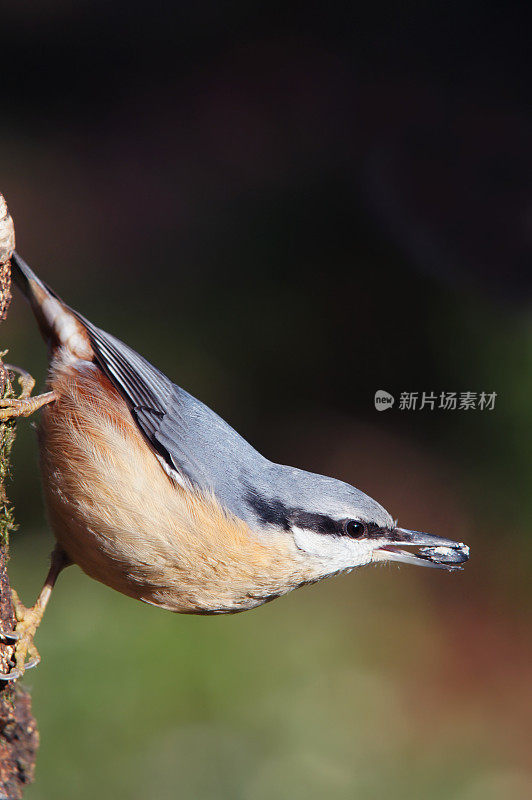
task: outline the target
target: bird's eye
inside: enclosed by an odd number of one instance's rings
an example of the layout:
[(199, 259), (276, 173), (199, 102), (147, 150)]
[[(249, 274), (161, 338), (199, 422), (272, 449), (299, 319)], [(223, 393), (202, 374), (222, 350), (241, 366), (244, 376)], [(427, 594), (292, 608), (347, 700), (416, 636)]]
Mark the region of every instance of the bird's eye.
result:
[(360, 538), (364, 534), (366, 529), (364, 524), (358, 521), (354, 520), (349, 520), (345, 522), (344, 527), (345, 533), (351, 538)]

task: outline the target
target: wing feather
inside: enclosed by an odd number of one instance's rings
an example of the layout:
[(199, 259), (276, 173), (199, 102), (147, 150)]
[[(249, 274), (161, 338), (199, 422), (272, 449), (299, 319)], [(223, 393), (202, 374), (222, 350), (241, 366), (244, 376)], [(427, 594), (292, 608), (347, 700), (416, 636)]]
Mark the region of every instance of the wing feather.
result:
[(179, 470), (179, 466), (159, 440), (157, 435), (164, 419), (171, 407), (174, 393), (174, 386), (168, 378), (148, 361), (127, 345), (115, 337), (99, 328), (76, 312), (74, 312), (86, 328), (99, 366), (126, 401), (140, 429), (151, 445), (168, 463), (171, 468)]
[[(96, 362), (126, 401), (139, 428), (165, 466), (178, 473), (180, 479), (205, 491), (213, 492), (222, 504), (242, 519), (254, 520), (251, 507), (245, 501), (241, 488), (253, 477), (266, 486), (267, 476), (272, 465), (262, 456), (227, 423), (206, 405), (175, 384), (148, 361), (123, 342), (94, 325), (77, 313), (73, 312), (85, 326), (93, 348)], [(263, 487), (261, 494), (271, 493), (272, 489)]]

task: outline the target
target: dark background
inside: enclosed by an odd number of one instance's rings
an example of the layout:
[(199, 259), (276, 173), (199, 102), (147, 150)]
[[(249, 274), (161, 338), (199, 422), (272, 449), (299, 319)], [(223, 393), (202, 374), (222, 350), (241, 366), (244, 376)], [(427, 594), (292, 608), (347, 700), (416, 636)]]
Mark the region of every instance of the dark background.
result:
[[(44, 1), (2, 6), (1, 188), (15, 220), (19, 253), (72, 305), (140, 351), (179, 383), (211, 405), (270, 458), (346, 479), (379, 499), (403, 525), (465, 540), (472, 545), (472, 561), (457, 575), (413, 568), (365, 570), (299, 592), (253, 613), (218, 620), (177, 617), (123, 599), (73, 570), (62, 577), (38, 637), (44, 663), (25, 680), (32, 686), (43, 742), (32, 798), (64, 797), (317, 798), (525, 798), (532, 792), (530, 752), (530, 626), (531, 418), (530, 250), (532, 238), (529, 23), (520, 4), (453, 3), (194, 4)], [(11, 490), (21, 527), (13, 542), (12, 574), (28, 602), (38, 589), (52, 542), (44, 527), (33, 430), (20, 424)], [(1, 338), (12, 359), (45, 381), (45, 351), (29, 311), (17, 294)], [(494, 411), (398, 410), (402, 392), (498, 392)], [(378, 388), (396, 395), (395, 408), (377, 413), (372, 397)]]

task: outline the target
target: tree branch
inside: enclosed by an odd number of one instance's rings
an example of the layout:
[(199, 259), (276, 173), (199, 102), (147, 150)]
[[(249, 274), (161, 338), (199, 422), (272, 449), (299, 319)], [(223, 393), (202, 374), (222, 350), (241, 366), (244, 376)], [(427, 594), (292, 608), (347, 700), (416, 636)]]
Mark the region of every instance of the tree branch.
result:
[[(33, 779), (36, 754), (39, 742), (37, 727), (31, 712), (31, 698), (28, 691), (10, 683), (0, 682), (0, 800), (19, 800), (23, 795), (24, 789)], [(10, 471), (10, 455), (15, 437), (15, 421), (0, 422), (0, 630), (6, 632), (14, 631), (15, 618), (7, 569), (9, 534), (15, 527), (13, 509), (7, 497), (5, 483)], [(10, 257), (15, 246), (14, 227), (3, 197), (0, 194), (0, 320), (5, 320), (11, 297), (11, 284)], [(0, 353), (0, 397), (14, 397), (10, 376), (2, 361), (4, 353)], [(0, 674), (10, 672), (14, 645), (4, 641), (0, 646)]]

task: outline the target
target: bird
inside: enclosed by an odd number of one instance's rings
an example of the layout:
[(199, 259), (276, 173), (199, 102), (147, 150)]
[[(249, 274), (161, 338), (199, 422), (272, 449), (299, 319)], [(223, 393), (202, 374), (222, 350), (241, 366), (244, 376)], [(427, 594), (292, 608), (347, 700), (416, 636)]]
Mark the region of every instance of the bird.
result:
[(98, 327), (61, 300), (15, 251), (11, 258), (13, 279), (28, 299), (48, 348), (49, 364), (46, 392), (38, 396), (1, 401), (0, 419), (15, 418), (42, 409), (38, 433), (42, 482), (47, 515), (56, 540), (46, 581), (35, 605), (26, 609), (16, 597), (13, 668), (3, 679), (14, 680), (41, 660), (33, 640), (59, 573), (69, 564), (77, 564), (87, 575), (130, 597), (172, 612), (191, 614), (224, 614), (249, 610), (304, 585), (371, 563), (394, 561), (454, 570), (469, 558), (469, 547), (462, 542), (399, 527), (387, 510), (368, 495), (341, 480), (273, 462), (261, 454), (214, 411), (176, 384), (128, 345)]

